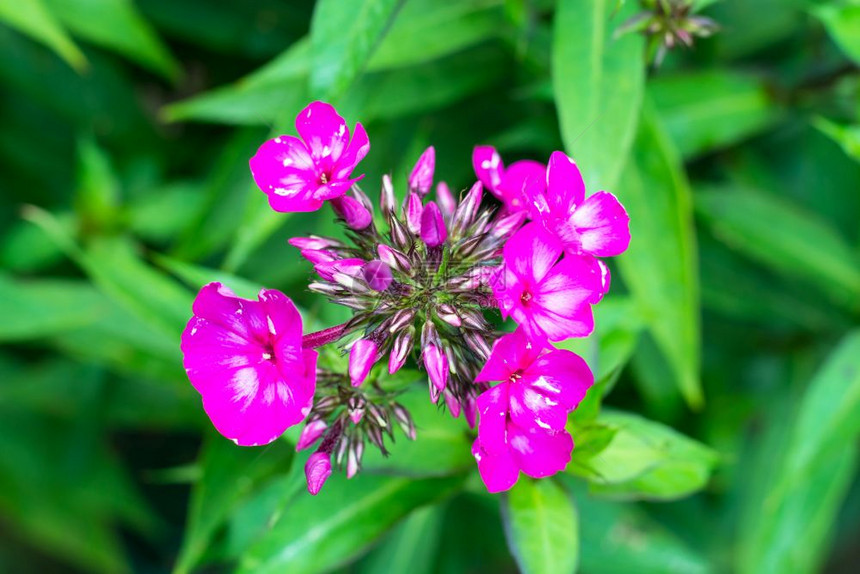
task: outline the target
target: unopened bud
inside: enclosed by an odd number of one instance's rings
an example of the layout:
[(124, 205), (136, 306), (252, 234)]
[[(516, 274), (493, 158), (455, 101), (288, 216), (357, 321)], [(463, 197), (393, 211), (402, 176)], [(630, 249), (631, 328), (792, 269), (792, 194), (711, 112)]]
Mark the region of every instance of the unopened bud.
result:
[(301, 251), (300, 255), (313, 264), (317, 264), (331, 262), (338, 260), (339, 258), (337, 254), (331, 251), (322, 249), (305, 249)]
[(423, 348), (423, 359), (425, 368), (431, 381), (436, 388), (440, 391), (446, 387), (448, 376), (448, 359), (444, 352), (442, 352), (438, 346), (434, 344), (430, 344)]
[(375, 404), (369, 403), (367, 408), (377, 426), (383, 429), (389, 427), (388, 418), (386, 411)]
[(476, 398), (470, 393), (467, 397), (463, 406), (464, 417), (468, 424), (470, 428), (474, 428), (476, 423), (477, 409)]
[(303, 251), (306, 250), (322, 250), (334, 247), (342, 247), (343, 245), (340, 241), (330, 238), (313, 235), (307, 237), (296, 237), (288, 239), (289, 244)]
[(332, 472), (330, 456), (328, 453), (318, 451), (310, 456), (305, 466), (305, 471), (308, 490), (311, 495), (317, 495)]
[(308, 287), (311, 291), (329, 296), (340, 295), (344, 294), (343, 288), (339, 285), (329, 283), (311, 282)]
[(370, 199), (358, 186), (354, 185), (351, 189), (352, 193), (357, 201), (372, 215), (373, 211), (373, 205)]
[(366, 405), (366, 400), (362, 397), (357, 395), (352, 397), (348, 400), (347, 407), (348, 414), (353, 424), (358, 425), (363, 417)]
[(481, 182), (475, 183), (457, 208), (452, 219), (452, 235), (460, 237), (463, 233), (472, 223), (477, 214), (482, 200), (483, 188)]
[(444, 397), (448, 408), (453, 418), (458, 418), (460, 414), (461, 406), (457, 398), (447, 389), (444, 392)]
[(362, 294), (370, 292), (370, 287), (365, 283), (363, 279), (360, 279), (351, 274), (339, 271), (332, 272), (332, 280), (340, 285), (349, 292), (355, 294)]
[(402, 309), (394, 313), (390, 324), (388, 327), (389, 332), (393, 334), (400, 332), (403, 328), (412, 323), (416, 312), (412, 309)]
[(414, 423), (410, 414), (403, 406), (395, 402), (392, 406), (392, 411), (396, 421), (406, 436), (411, 440), (415, 440), (416, 436), (416, 431)]
[(369, 262), (363, 267), (362, 272), (363, 277), (371, 289), (381, 292), (387, 290), (393, 281), (393, 277), (390, 267), (383, 262), (378, 260), (374, 260)]
[(350, 479), (358, 473), (364, 448), (364, 444), (362, 440), (356, 438), (351, 441), (347, 457), (347, 478)]
[(303, 429), (296, 444), (296, 450), (297, 452), (309, 447), (319, 439), (328, 426), (324, 420), (320, 419), (316, 419), (308, 422)]
[(473, 331), (468, 331), (463, 335), (464, 339), (471, 350), (477, 354), (483, 359), (485, 360), (491, 355), (491, 350), (483, 336)]
[(335, 212), (346, 224), (351, 229), (358, 231), (365, 229), (372, 223), (372, 216), (370, 211), (363, 206), (359, 200), (349, 196), (341, 196), (330, 200), (330, 202)]
[(441, 343), (435, 326), (431, 320), (427, 320), (423, 325), (421, 335), (421, 347), (423, 348), (432, 345), (440, 345)]
[(357, 387), (365, 380), (377, 358), (378, 350), (378, 344), (372, 340), (368, 339), (358, 339), (352, 346), (350, 350), (349, 363), (349, 374), (352, 386)]
[(389, 373), (392, 374), (398, 371), (405, 363), (412, 349), (414, 334), (414, 329), (410, 328), (396, 337), (389, 355)]
[(409, 194), (404, 207), (404, 213), (408, 230), (414, 235), (418, 235), (421, 228), (421, 218), (423, 210), (423, 205), (421, 196), (413, 192)]
[(390, 235), (393, 242), (398, 249), (404, 249), (411, 243), (408, 230), (403, 225), (397, 217), (393, 216), (389, 218)]
[(520, 228), (527, 218), (528, 213), (525, 211), (518, 211), (497, 219), (493, 224), (489, 232), (493, 237), (503, 239), (509, 237)]
[(393, 215), (396, 209), (396, 199), (392, 182), (389, 175), (385, 174), (382, 178), (382, 185), (380, 197), (380, 211), (387, 217)]
[(466, 309), (460, 311), (463, 324), (468, 328), (481, 331), (489, 328), (488, 324), (479, 312), (470, 309)]
[(436, 309), (436, 315), (443, 321), (454, 327), (460, 327), (462, 323), (461, 319), (452, 305), (446, 303), (439, 305)]
[(436, 247), (444, 243), (447, 238), (447, 230), (443, 216), (437, 204), (431, 201), (424, 208), (421, 216), (420, 233), (421, 238), (428, 247)]
[(430, 145), (422, 154), (416, 163), (409, 178), (409, 189), (416, 191), (422, 196), (427, 194), (431, 188), (435, 169), (435, 149)]
[(367, 263), (363, 260), (358, 258), (348, 258), (321, 262), (314, 265), (315, 272), (322, 278), (328, 281), (332, 281), (335, 272), (339, 272), (351, 276), (355, 276), (363, 267)]
[(440, 182), (437, 186), (436, 191), (436, 202), (446, 221), (450, 221), (457, 207), (457, 203), (448, 185), (444, 182)]
[(381, 260), (391, 268), (396, 269), (403, 272), (407, 272), (411, 270), (411, 264), (408, 257), (401, 252), (385, 244), (379, 244), (377, 247), (377, 252)]

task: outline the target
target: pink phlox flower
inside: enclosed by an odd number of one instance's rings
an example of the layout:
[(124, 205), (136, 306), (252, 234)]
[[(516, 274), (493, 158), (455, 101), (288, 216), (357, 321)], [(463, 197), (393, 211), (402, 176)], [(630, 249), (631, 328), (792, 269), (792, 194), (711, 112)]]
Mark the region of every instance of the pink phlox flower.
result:
[(545, 180), (546, 168), (543, 164), (530, 160), (523, 160), (515, 162), (506, 168), (503, 163), (496, 149), (490, 146), (476, 146), (473, 151), (472, 161), (475, 174), (487, 189), (497, 197), (504, 204), (507, 211), (511, 212), (526, 211), (530, 210), (531, 202), (530, 193), (542, 191), (541, 183)]
[(561, 245), (536, 223), (530, 223), (516, 232), (503, 249), (503, 270), (491, 284), (494, 295), (504, 318), (511, 317), (522, 327), (530, 338), (559, 341), (572, 337), (588, 336), (593, 331), (593, 316), (590, 304), (598, 302), (605, 290), (604, 270), (593, 257), (566, 256), (559, 261), (562, 251)]
[(614, 195), (605, 191), (599, 191), (586, 198), (584, 182), (576, 163), (562, 152), (556, 151), (551, 156), (546, 173), (545, 187), (541, 184), (533, 185), (528, 194), (532, 200), (531, 214), (533, 220), (540, 222), (550, 234), (558, 238), (567, 253), (603, 257), (619, 255), (626, 250), (630, 242), (629, 217), (624, 208)]
[(290, 299), (277, 290), (261, 290), (257, 301), (240, 298), (217, 282), (202, 287), (193, 304), (193, 315), (182, 335), (181, 344), (185, 368), (191, 383), (202, 396), (204, 409), (218, 432), (242, 446), (255, 446), (272, 442), (288, 428), (302, 421), (310, 410), (315, 389), (317, 352), (302, 348), (302, 321), (297, 309)]
[(353, 170), (369, 151), (369, 140), (363, 127), (359, 122), (351, 139), (348, 125), (330, 104), (316, 101), (308, 105), (296, 118), (296, 128), (300, 137), (281, 135), (264, 143), (250, 161), (250, 168), (257, 186), (267, 195), (272, 209), (281, 212), (299, 212), (314, 211), (320, 208), (324, 201), (340, 197), (361, 177), (351, 178)]

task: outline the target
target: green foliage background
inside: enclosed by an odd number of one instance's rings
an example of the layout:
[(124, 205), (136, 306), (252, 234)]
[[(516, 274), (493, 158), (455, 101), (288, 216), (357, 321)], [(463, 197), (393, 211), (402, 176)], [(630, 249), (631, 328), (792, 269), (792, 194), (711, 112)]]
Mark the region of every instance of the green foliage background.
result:
[[(168, 0), (20, 0), (0, 4), (0, 383), (0, 571), (185, 572), (574, 572), (850, 572), (857, 559), (860, 513), (857, 449), (860, 418), (860, 4), (857, 0), (701, 0), (694, 4), (722, 27), (717, 36), (669, 56), (659, 71), (645, 67), (642, 37), (613, 33), (638, 7), (636, 0), (326, 0), (313, 2)], [(214, 433), (183, 373), (178, 343), (196, 288), (216, 278), (248, 297), (261, 285), (284, 290), (303, 305), (312, 328), (342, 320), (344, 312), (305, 292), (310, 269), (284, 241), (295, 234), (336, 232), (330, 213), (273, 214), (251, 180), (246, 161), (266, 137), (292, 131), (292, 118), (312, 98), (333, 102), (350, 123), (364, 122), (373, 146), (362, 167), (370, 191), (387, 172), (401, 185), (424, 146), (436, 145), (438, 177), (460, 190), (472, 182), (470, 155), (474, 144), (494, 144), (508, 161), (566, 149), (581, 165), (590, 190), (614, 191), (630, 211), (633, 244), (614, 264), (613, 292), (598, 308), (595, 336), (563, 344), (587, 357), (600, 382), (569, 423), (578, 446), (568, 471), (550, 480), (522, 480), (507, 496), (488, 496), (477, 478), (464, 425), (433, 413), (419, 383), (406, 396), (420, 429), (417, 443), (395, 445), (392, 459), (368, 457), (362, 474), (350, 481), (336, 473), (316, 499), (303, 492), (303, 455), (292, 452), (296, 432), (264, 449), (239, 449)], [(412, 369), (397, 384), (421, 381), (423, 373)]]

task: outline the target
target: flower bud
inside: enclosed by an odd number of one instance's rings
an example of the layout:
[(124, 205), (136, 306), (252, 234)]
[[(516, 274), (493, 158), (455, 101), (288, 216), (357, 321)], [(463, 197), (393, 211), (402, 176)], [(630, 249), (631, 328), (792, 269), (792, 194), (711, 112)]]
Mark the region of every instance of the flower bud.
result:
[(372, 215), (373, 211), (373, 205), (369, 197), (357, 186), (353, 186), (351, 190), (355, 198), (360, 204), (363, 207)]
[(288, 239), (289, 244), (303, 251), (306, 250), (322, 250), (334, 247), (343, 247), (342, 243), (334, 239), (312, 235), (308, 237), (296, 237)]
[(404, 208), (407, 227), (412, 234), (416, 235), (420, 232), (421, 226), (421, 218), (423, 210), (423, 206), (421, 196), (413, 192), (408, 195)]
[(374, 421), (379, 428), (383, 429), (389, 427), (388, 418), (386, 411), (373, 403), (369, 403), (367, 407)]
[(365, 411), (366, 401), (362, 396), (353, 396), (348, 400), (347, 407), (347, 411), (351, 421), (356, 425), (358, 425), (362, 419)]
[(446, 389), (444, 392), (444, 397), (448, 408), (450, 413), (453, 418), (458, 418), (460, 414), (461, 410), (461, 406), (457, 398), (450, 391)]
[(347, 456), (347, 478), (350, 479), (358, 473), (364, 448), (363, 440), (357, 439), (350, 442), (349, 450)]
[(334, 273), (339, 272), (351, 276), (355, 276), (363, 267), (367, 263), (363, 260), (358, 258), (350, 258), (331, 261), (326, 261), (315, 264), (314, 267), (315, 272), (322, 278), (328, 281), (333, 281)]
[(305, 249), (301, 251), (300, 255), (313, 264), (326, 263), (332, 262), (337, 260), (340, 258), (334, 252), (326, 250), (312, 249)]
[(468, 309), (460, 311), (461, 317), (463, 322), (468, 328), (481, 331), (489, 328), (489, 326), (480, 313), (476, 311)]
[(390, 217), (396, 210), (396, 199), (392, 182), (390, 176), (387, 174), (382, 176), (382, 185), (380, 197), (380, 210), (386, 217)]
[(316, 442), (328, 426), (324, 420), (320, 419), (316, 419), (308, 422), (303, 429), (297, 442), (296, 447), (297, 452), (309, 447), (315, 442)]
[(408, 257), (401, 252), (385, 244), (379, 244), (377, 247), (377, 252), (381, 261), (382, 261), (391, 268), (404, 272), (408, 272), (411, 268), (411, 264)]
[(414, 329), (410, 328), (396, 337), (389, 355), (389, 374), (393, 374), (399, 370), (406, 361), (412, 349), (414, 336)]
[(483, 336), (473, 331), (468, 331), (463, 335), (464, 339), (471, 350), (485, 360), (490, 356), (491, 350)]
[(317, 451), (310, 456), (305, 466), (305, 471), (308, 491), (312, 495), (317, 495), (327, 479), (331, 475), (332, 471), (330, 456), (328, 453)]
[(378, 347), (377, 343), (369, 339), (358, 339), (352, 346), (350, 350), (349, 363), (348, 369), (351, 383), (354, 387), (358, 386), (365, 380), (377, 358), (378, 351)]
[(460, 327), (462, 323), (461, 319), (452, 305), (446, 303), (439, 305), (436, 309), (436, 315), (443, 321), (454, 327)]
[(436, 192), (436, 202), (446, 221), (450, 221), (457, 207), (457, 203), (448, 186), (445, 182), (441, 182), (437, 185)]
[(464, 417), (470, 428), (474, 429), (476, 423), (477, 413), (477, 409), (476, 398), (470, 393), (467, 397), (463, 406)]
[(381, 292), (387, 290), (393, 281), (393, 276), (391, 270), (384, 262), (378, 260), (374, 260), (367, 263), (362, 270), (363, 277), (372, 290)]
[(428, 384), (430, 397), (432, 404), (437, 404), (441, 393), (437, 387), (433, 383), (433, 382), (428, 379)]
[(415, 440), (416, 436), (416, 429), (411, 416), (407, 410), (401, 405), (397, 403), (392, 404), (392, 411), (397, 422), (406, 436), (411, 440)]
[(424, 208), (421, 216), (420, 233), (421, 238), (428, 247), (436, 247), (444, 243), (447, 238), (447, 231), (444, 219), (440, 210), (436, 203), (430, 201)]
[(440, 391), (446, 387), (448, 375), (448, 360), (446, 354), (440, 350), (440, 348), (434, 344), (429, 344), (423, 350), (423, 361), (429, 377), (435, 388)]
[(413, 309), (401, 309), (394, 314), (388, 328), (389, 332), (393, 334), (401, 331), (404, 327), (412, 322), (414, 318), (415, 312)]
[(502, 217), (496, 220), (490, 230), (490, 234), (496, 238), (506, 238), (510, 236), (522, 226), (528, 215), (526, 211), (518, 211)]
[(475, 183), (457, 208), (452, 219), (452, 235), (459, 236), (470, 226), (478, 212), (482, 200), (483, 188), (481, 182)]
[(389, 222), (390, 232), (392, 240), (397, 248), (402, 249), (406, 248), (410, 244), (410, 240), (407, 229), (405, 229), (397, 217), (390, 217)]
[(329, 296), (340, 295), (345, 294), (344, 289), (339, 285), (329, 283), (313, 282), (308, 285), (309, 290), (318, 293)]
[(415, 191), (422, 196), (428, 193), (432, 185), (435, 167), (435, 150), (433, 146), (429, 146), (421, 155), (411, 173), (409, 180), (409, 186), (410, 190)]
[(421, 347), (423, 348), (432, 345), (440, 346), (441, 344), (436, 328), (432, 321), (428, 320), (423, 325), (421, 335)]
[(372, 215), (359, 201), (352, 197), (348, 196), (341, 196), (330, 200), (330, 202), (335, 212), (346, 224), (351, 229), (358, 231), (365, 229), (372, 223)]
[(355, 294), (365, 294), (370, 292), (370, 288), (364, 280), (355, 276), (354, 274), (348, 272), (334, 271), (332, 274), (332, 280), (340, 285), (350, 293)]

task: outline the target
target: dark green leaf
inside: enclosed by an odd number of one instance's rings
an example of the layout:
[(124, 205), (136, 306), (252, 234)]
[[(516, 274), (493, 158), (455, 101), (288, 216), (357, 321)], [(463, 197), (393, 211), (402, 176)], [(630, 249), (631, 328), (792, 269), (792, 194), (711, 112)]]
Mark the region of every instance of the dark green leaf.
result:
[(843, 52), (856, 63), (860, 65), (860, 3), (856, 0), (845, 0), (840, 2), (830, 2), (814, 7), (812, 12), (824, 25), (830, 35)]
[(408, 572), (412, 574), (432, 574), (434, 558), (439, 552), (439, 544), (446, 533), (442, 531), (443, 514), (441, 504), (419, 509), (413, 512), (383, 540), (381, 544), (369, 553), (365, 561), (359, 565), (357, 571), (361, 574), (388, 574), (392, 572)]
[(815, 127), (834, 141), (843, 149), (848, 156), (860, 161), (860, 125), (840, 125), (830, 121), (822, 117), (817, 117), (814, 123)]

